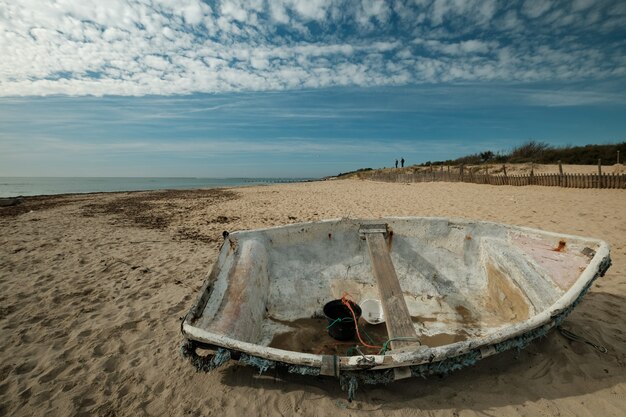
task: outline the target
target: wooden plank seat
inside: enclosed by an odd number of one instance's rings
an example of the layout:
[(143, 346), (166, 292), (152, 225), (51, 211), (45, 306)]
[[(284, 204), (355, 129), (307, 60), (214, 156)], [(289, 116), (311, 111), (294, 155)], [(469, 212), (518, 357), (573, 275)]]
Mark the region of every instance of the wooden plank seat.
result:
[[(387, 225), (361, 225), (360, 234), (366, 239), (374, 276), (377, 282), (379, 294), (383, 309), (390, 345), (393, 350), (417, 344), (417, 335), (393, 264), (390, 255), (385, 239)], [(396, 339), (412, 339), (410, 340), (394, 340)]]

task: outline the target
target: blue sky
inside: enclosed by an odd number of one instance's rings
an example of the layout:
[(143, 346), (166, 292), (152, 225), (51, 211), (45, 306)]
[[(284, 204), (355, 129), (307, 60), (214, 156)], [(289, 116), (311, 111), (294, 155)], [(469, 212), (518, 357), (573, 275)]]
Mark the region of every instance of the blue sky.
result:
[(322, 176), (364, 167), (390, 166), (396, 158), (404, 157), (409, 163), (446, 159), (484, 150), (505, 151), (531, 138), (559, 146), (624, 141), (626, 137), (626, 3), (618, 1), (482, 1), (458, 0), (376, 1), (277, 0), (204, 2), (199, 0), (0, 1), (0, 139), (0, 176)]

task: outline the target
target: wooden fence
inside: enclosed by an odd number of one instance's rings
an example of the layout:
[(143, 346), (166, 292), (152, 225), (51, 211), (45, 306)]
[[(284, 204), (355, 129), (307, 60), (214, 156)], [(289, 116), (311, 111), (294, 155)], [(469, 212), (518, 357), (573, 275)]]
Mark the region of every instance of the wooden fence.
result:
[(510, 175), (493, 175), (473, 173), (469, 171), (463, 174), (440, 171), (405, 173), (396, 173), (392, 171), (376, 172), (362, 173), (361, 178), (372, 180), (390, 182), (431, 182), (435, 181), (448, 182), (463, 182), (481, 184), (500, 185), (523, 186), (529, 185), (552, 186), (571, 188), (601, 188), (626, 189), (626, 174), (542, 174)]

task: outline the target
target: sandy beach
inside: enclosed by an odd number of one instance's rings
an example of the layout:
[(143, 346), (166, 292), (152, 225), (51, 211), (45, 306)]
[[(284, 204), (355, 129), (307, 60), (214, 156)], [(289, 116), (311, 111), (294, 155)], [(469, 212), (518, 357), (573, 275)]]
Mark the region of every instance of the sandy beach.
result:
[[(346, 415), (525, 416), (623, 416), (626, 409), (626, 194), (623, 190), (493, 186), (457, 183), (394, 184), (355, 180), (340, 180), (216, 190), (96, 194), (30, 198), (17, 206), (0, 208), (0, 415), (13, 416), (142, 416), (214, 415), (227, 417), (261, 415), (341, 416)], [(376, 218), (383, 216), (445, 216), (487, 220), (603, 239), (610, 244), (613, 263), (606, 276), (598, 280), (564, 326), (608, 348), (604, 354), (583, 343), (570, 342), (555, 331), (520, 352), (508, 351), (444, 378), (402, 380), (387, 386), (361, 386), (356, 401), (349, 403), (336, 381), (283, 374), (258, 375), (257, 370), (230, 364), (209, 374), (199, 373), (180, 356), (180, 319), (191, 306), (216, 256), (222, 232), (340, 217)]]

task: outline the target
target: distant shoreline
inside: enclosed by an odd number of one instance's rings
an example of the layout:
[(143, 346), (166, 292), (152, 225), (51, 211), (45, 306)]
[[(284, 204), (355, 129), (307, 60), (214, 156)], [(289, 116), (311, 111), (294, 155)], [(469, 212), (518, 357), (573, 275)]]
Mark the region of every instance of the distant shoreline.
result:
[(15, 198), (57, 196), (67, 196), (122, 192), (140, 192), (178, 190), (194, 190), (241, 187), (288, 183), (295, 183), (317, 181), (317, 178), (292, 178), (274, 177), (252, 178), (226, 178), (222, 179), (212, 178), (178, 177), (0, 177), (0, 198)]

